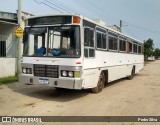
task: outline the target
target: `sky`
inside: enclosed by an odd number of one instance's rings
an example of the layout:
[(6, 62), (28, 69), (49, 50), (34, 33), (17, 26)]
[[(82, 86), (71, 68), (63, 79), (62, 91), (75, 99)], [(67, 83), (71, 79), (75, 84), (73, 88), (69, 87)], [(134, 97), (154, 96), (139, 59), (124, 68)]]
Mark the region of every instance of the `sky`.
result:
[[(122, 21), (122, 32), (143, 42), (143, 41), (148, 39), (150, 38), (154, 40), (155, 48), (160, 48), (160, 0), (22, 0), (22, 10), (26, 12), (31, 13), (35, 15), (43, 15), (47, 14), (64, 13), (75, 13), (80, 14), (92, 19), (101, 19), (105, 21), (108, 26), (117, 25), (118, 27), (121, 19)], [(0, 11), (9, 12), (15, 13), (18, 7), (17, 2), (19, 0), (4, 0), (0, 5)]]

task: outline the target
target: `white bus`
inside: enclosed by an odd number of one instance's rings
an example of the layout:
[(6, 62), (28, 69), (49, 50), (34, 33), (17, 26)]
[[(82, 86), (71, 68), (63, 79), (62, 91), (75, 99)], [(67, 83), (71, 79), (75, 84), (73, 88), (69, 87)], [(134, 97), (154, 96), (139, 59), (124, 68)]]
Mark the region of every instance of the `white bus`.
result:
[(42, 16), (34, 17), (27, 19), (27, 24), (24, 35), (23, 40), (24, 47), (23, 48), (23, 54), (21, 62), (22, 69), (22, 73), (19, 77), (19, 82), (29, 84), (38, 84), (51, 86), (57, 88), (78, 89), (76, 90), (87, 89), (91, 89), (93, 93), (98, 93), (102, 91), (106, 83), (109, 83), (116, 80), (126, 77), (130, 79), (143, 68), (144, 62), (143, 49), (143, 45), (140, 41), (112, 29), (102, 24), (87, 18), (80, 15), (48, 15)]

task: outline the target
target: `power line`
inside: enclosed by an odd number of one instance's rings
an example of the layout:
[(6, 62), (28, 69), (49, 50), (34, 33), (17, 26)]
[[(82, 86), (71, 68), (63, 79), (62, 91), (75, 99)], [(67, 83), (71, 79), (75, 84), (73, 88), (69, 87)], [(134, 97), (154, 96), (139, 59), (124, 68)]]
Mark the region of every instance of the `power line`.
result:
[[(145, 27), (137, 26), (138, 25), (132, 24), (127, 21), (123, 21), (124, 23), (127, 23), (128, 25), (151, 33), (160, 34), (160, 31), (157, 31), (157, 30), (152, 30), (152, 29), (144, 28)], [(105, 10), (103, 10), (103, 8), (100, 8), (92, 2), (90, 1), (85, 1), (91, 4), (90, 5), (92, 4), (94, 6), (100, 10), (102, 11), (105, 11)], [(116, 19), (120, 20), (116, 17), (115, 16), (112, 16), (110, 15), (112, 17)], [(108, 14), (109, 15), (109, 14)]]
[(36, 3), (41, 4), (42, 2), (38, 0), (34, 0)]
[[(120, 19), (106, 12), (107, 11), (102, 8), (98, 6), (94, 3), (94, 0), (91, 1), (89, 0), (84, 1), (89, 3), (87, 4), (94, 6), (94, 9), (100, 10), (98, 11), (102, 13), (100, 14), (102, 14), (106, 17), (111, 19), (111, 17), (113, 21), (115, 19), (119, 21)], [(96, 3), (96, 0), (95, 1)]]
[(133, 24), (125, 21), (122, 21), (127, 24), (129, 25), (127, 26), (131, 26), (141, 30), (155, 34), (159, 34), (160, 36), (160, 31), (146, 28)]
[[(102, 13), (102, 12), (106, 11), (102, 8), (98, 8), (100, 7), (96, 5), (93, 1), (93, 0), (92, 1), (86, 0), (85, 2), (82, 0), (81, 0), (82, 4), (85, 4), (87, 6), (85, 7), (93, 8), (91, 11), (94, 12), (92, 10), (94, 9), (95, 10), (96, 8), (97, 12), (96, 10), (95, 12), (104, 18), (104, 17), (108, 17)], [(143, 31), (152, 33), (160, 35), (160, 31), (150, 29), (142, 27), (143, 26), (140, 26), (130, 23), (127, 21), (122, 21), (127, 24), (129, 25), (127, 26), (130, 26), (143, 30)], [(111, 15), (107, 13), (107, 15), (108, 15), (113, 18), (120, 20), (121, 19), (116, 18), (118, 17), (112, 16)]]
[(92, 10), (94, 9), (90, 10), (84, 3), (81, 2), (83, 1), (78, 0), (74, 0), (75, 4), (76, 2), (79, 7), (81, 4), (81, 8), (82, 7), (88, 11), (91, 15), (96, 16), (98, 16), (94, 13), (96, 12)]
[[(102, 19), (106, 21), (107, 22), (109, 21), (105, 19), (107, 18), (108, 20), (110, 17), (111, 21), (113, 18), (120, 20), (119, 19), (115, 17), (108, 14), (108, 12), (106, 15), (106, 10), (103, 9), (99, 7), (95, 4), (92, 2), (88, 0), (84, 1), (85, 0), (74, 0), (74, 2), (75, 2), (80, 6), (84, 8), (89, 12), (91, 12), (92, 16), (94, 13), (94, 17), (97, 17)], [(108, 15), (110, 16), (107, 16)]]
[(51, 8), (52, 9), (53, 9), (59, 12), (63, 13), (63, 12), (47, 4), (43, 2), (42, 1), (38, 2), (40, 0), (36, 1), (38, 0), (34, 0), (35, 2), (39, 4), (43, 4)]
[[(61, 13), (64, 13), (61, 11), (60, 10), (63, 10), (64, 12), (70, 13), (70, 14), (73, 14), (73, 13), (81, 13), (71, 8), (72, 8), (66, 5), (67, 5), (62, 3), (63, 3), (57, 0), (56, 1), (53, 1), (51, 2), (51, 0), (49, 1), (49, 0), (42, 0), (50, 4), (50, 5), (47, 4), (47, 6), (49, 6), (50, 8), (52, 8), (52, 9), (56, 9), (57, 11), (61, 12)], [(34, 0), (35, 2), (39, 4), (45, 4), (46, 5), (46, 3), (43, 2), (39, 0)], [(56, 8), (58, 8), (57, 10)], [(53, 7), (53, 6), (55, 6)], [(50, 5), (51, 5), (51, 6)], [(56, 8), (55, 8), (56, 7)]]
[[(100, 8), (93, 2), (89, 1), (85, 1), (85, 2), (82, 0), (76, 0), (73, 2), (75, 2), (79, 5), (83, 6), (83, 8), (84, 8), (88, 11), (93, 13), (90, 13), (94, 16), (98, 17), (100, 16), (104, 18), (105, 20), (105, 17), (109, 18), (102, 12), (106, 11), (102, 8)], [(56, 3), (54, 0), (54, 4), (52, 0), (52, 2), (47, 0), (43, 0), (46, 2), (43, 2), (39, 0), (34, 0), (35, 2), (39, 4), (43, 4), (59, 12), (64, 13), (62, 12), (64, 11), (72, 14), (72, 11), (78, 13), (79, 13), (79, 12), (68, 6), (57, 0), (56, 1)], [(129, 25), (127, 26), (133, 26), (131, 27), (137, 28), (146, 32), (148, 32), (156, 34), (160, 34), (160, 31), (153, 30), (146, 28), (130, 23), (127, 21), (122, 21), (127, 24)], [(119, 20), (118, 18), (110, 15), (111, 17)], [(50, 5), (46, 4), (48, 3), (52, 5)], [(60, 7), (60, 5), (62, 6), (64, 7)], [(62, 9), (63, 11), (61, 11)], [(57, 9), (58, 8), (60, 9)]]
[(47, 0), (44, 0), (47, 2), (54, 6), (55, 6), (63, 10), (64, 11), (69, 12), (67, 13), (71, 13), (71, 12), (55, 4), (54, 3)]
[(130, 36), (133, 36), (139, 39), (140, 41), (140, 38), (127, 27), (126, 26), (126, 31), (127, 31), (129, 35), (130, 33)]
[[(73, 10), (70, 6), (69, 8), (68, 6), (66, 10), (66, 7), (65, 8), (64, 10), (64, 5), (65, 7), (66, 5), (62, 3), (59, 1), (55, 4), (55, 1), (54, 3), (50, 1), (46, 0), (44, 0), (45, 2), (43, 2), (39, 0), (34, 0), (35, 2), (39, 4), (43, 4), (53, 9), (62, 13), (63, 13), (61, 10), (65, 11), (69, 13), (72, 13), (71, 11), (75, 12), (78, 13), (82, 14), (80, 12)], [(83, 1), (80, 1), (80, 4), (78, 1), (78, 5), (81, 4), (85, 9), (86, 7), (89, 12), (94, 12), (90, 14), (94, 15), (92, 16), (96, 16), (100, 15), (104, 18), (105, 18), (103, 14), (102, 13), (98, 11), (98, 15), (95, 14), (96, 11), (93, 11), (94, 7), (93, 9), (92, 6), (90, 6)], [(58, 4), (59, 2), (62, 6), (63, 4), (63, 9), (62, 7), (58, 6)], [(53, 6), (48, 5), (47, 2), (48, 3), (52, 5)], [(56, 7), (59, 8), (59, 9), (54, 8)], [(70, 11), (68, 9), (72, 10)], [(46, 1), (47, 3), (45, 3)], [(54, 5), (55, 7), (53, 7)]]
[[(97, 16), (101, 15), (103, 18), (105, 17), (102, 12), (99, 12), (98, 10), (95, 10), (95, 8), (93, 6), (90, 6), (90, 3), (89, 4), (87, 4), (89, 1), (86, 1), (85, 2), (83, 0), (77, 0), (82, 3), (84, 6), (86, 6), (88, 9), (91, 9), (89, 11), (95, 12), (93, 13)], [(94, 9), (95, 11), (93, 11)], [(96, 15), (95, 13), (97, 13)], [(98, 15), (97, 15), (98, 14)]]
[(64, 8), (71, 11), (73, 13), (78, 13), (76, 14), (80, 13), (79, 14), (81, 13), (77, 11), (78, 10), (75, 10), (71, 7), (66, 4), (59, 1), (60, 0), (55, 0), (54, 3), (57, 3), (55, 4), (59, 5)]

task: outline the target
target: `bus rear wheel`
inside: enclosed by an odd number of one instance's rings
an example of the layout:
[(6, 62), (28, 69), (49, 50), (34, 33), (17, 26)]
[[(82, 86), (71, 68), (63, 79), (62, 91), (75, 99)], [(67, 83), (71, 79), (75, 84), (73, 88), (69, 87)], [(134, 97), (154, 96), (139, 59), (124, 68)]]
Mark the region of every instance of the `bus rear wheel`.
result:
[(134, 78), (135, 74), (135, 67), (133, 67), (131, 73), (131, 75), (127, 77), (129, 79), (127, 80), (132, 80)]
[(96, 87), (94, 88), (92, 88), (92, 92), (95, 93), (100, 93), (103, 89), (105, 85), (105, 76), (104, 72), (100, 72), (102, 73), (100, 74), (98, 82)]

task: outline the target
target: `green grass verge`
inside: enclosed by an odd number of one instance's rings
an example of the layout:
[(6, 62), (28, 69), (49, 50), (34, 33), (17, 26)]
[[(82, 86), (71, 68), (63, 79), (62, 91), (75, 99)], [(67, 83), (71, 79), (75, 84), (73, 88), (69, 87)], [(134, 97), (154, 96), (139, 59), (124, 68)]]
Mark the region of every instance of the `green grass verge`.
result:
[(9, 83), (16, 82), (18, 81), (18, 77), (16, 76), (12, 76), (10, 77), (0, 78), (0, 85)]

